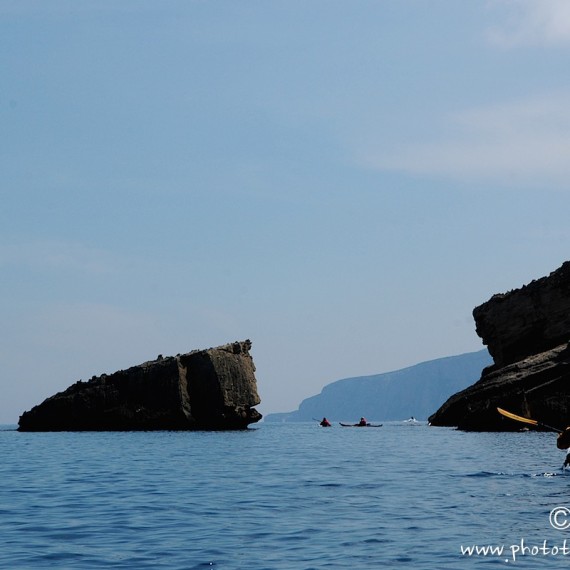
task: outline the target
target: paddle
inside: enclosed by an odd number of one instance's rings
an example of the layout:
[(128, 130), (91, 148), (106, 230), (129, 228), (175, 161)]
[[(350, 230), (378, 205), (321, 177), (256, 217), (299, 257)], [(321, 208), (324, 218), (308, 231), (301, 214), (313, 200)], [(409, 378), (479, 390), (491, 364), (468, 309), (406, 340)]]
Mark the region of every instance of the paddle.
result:
[(497, 406), (497, 411), (502, 415), (508, 418), (519, 422), (528, 424), (561, 434), (563, 430), (556, 428), (535, 420), (516, 415), (501, 408)]

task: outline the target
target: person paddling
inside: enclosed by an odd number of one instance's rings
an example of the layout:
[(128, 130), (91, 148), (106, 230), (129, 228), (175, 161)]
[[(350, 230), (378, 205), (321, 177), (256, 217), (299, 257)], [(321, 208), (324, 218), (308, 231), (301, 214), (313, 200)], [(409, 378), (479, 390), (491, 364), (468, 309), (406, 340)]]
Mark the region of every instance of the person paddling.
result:
[(325, 417), (324, 416), (321, 422), (320, 421), (320, 426), (325, 427), (331, 427), (331, 424), (329, 420)]
[(360, 427), (364, 427), (368, 425), (368, 424), (367, 420), (363, 417), (361, 417), (359, 422), (358, 425)]
[(557, 441), (557, 447), (562, 450), (565, 450), (567, 454), (565, 460), (563, 467), (570, 466), (570, 427), (568, 427), (562, 432), (558, 434)]

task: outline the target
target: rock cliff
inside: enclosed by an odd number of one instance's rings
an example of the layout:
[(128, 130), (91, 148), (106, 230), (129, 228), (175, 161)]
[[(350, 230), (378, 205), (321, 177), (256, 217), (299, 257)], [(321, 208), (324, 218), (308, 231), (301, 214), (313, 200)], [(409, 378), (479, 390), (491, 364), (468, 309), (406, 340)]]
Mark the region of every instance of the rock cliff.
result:
[(247, 340), (204, 350), (197, 350), (174, 357), (163, 357), (108, 375), (104, 374), (87, 382), (79, 381), (26, 412), (19, 419), (19, 431), (145, 430), (242, 429), (263, 417), (252, 407), (260, 403), (255, 376), (255, 367), (250, 352), (251, 342)]
[(520, 429), (521, 425), (502, 418), (496, 411), (496, 407), (501, 407), (520, 415), (537, 419), (550, 425), (566, 427), (570, 421), (570, 262), (565, 262), (561, 267), (549, 275), (508, 293), (494, 295), (489, 301), (475, 308), (473, 312), (477, 331), (493, 358), (495, 364), (483, 370), (480, 381), (449, 398), (429, 420), (432, 425), (455, 426), (467, 430), (509, 430)]
[(420, 420), (425, 420), (441, 402), (456, 392), (470, 385), (479, 377), (481, 370), (492, 362), (487, 349), (478, 352), (442, 358), (421, 363), (399, 370), (373, 375), (341, 379), (326, 385), (319, 394), (303, 400), (296, 411), (278, 414), (270, 414), (265, 417), (266, 422), (285, 422), (306, 421), (325, 416), (331, 420), (345, 421), (349, 422), (364, 416), (370, 420), (385, 421), (403, 420), (413, 416)]

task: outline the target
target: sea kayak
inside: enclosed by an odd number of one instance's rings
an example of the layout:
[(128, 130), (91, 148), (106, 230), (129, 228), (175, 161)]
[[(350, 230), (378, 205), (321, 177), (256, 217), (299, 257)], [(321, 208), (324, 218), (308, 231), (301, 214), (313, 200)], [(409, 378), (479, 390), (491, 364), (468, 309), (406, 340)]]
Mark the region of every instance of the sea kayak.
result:
[(339, 422), (342, 427), (382, 427), (383, 424), (373, 424), (367, 423), (366, 425), (354, 424), (348, 424), (340, 422)]

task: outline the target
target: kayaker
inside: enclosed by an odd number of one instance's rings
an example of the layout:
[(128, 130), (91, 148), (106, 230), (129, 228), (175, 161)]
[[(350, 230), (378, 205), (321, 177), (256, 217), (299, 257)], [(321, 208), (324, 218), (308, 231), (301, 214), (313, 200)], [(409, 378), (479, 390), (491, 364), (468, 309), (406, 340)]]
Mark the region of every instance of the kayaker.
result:
[(565, 450), (567, 454), (564, 464), (564, 467), (570, 465), (570, 427), (567, 427), (564, 431), (559, 434), (557, 440), (557, 447), (562, 450)]
[(368, 422), (367, 421), (364, 417), (361, 417), (359, 422), (358, 425), (359, 427), (363, 427), (367, 426)]
[(321, 422), (320, 421), (320, 426), (325, 427), (331, 427), (331, 424), (329, 420), (325, 417), (324, 416)]

